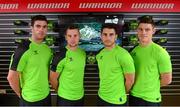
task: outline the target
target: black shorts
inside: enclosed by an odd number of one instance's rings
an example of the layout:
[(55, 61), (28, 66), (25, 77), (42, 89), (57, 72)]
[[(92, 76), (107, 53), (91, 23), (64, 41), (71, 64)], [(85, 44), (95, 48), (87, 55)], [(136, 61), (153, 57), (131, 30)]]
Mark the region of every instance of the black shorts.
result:
[(60, 106), (83, 106), (84, 104), (84, 96), (82, 99), (76, 100), (71, 100), (65, 99), (59, 96), (57, 96), (57, 105)]
[(160, 103), (157, 103), (146, 101), (141, 98), (135, 97), (131, 95), (129, 95), (129, 105), (132, 106), (160, 106)]
[(39, 101), (34, 102), (30, 102), (26, 101), (21, 97), (20, 102), (20, 106), (51, 106), (51, 95), (50, 93), (47, 97)]
[(127, 106), (127, 103), (121, 104), (112, 104), (107, 102), (103, 100), (98, 96), (97, 101), (97, 106)]

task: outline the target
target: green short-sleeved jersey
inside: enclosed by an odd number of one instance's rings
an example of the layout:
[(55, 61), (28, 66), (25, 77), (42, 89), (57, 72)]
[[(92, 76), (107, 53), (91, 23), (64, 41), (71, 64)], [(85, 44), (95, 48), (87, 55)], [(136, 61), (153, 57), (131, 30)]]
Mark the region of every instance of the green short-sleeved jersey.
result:
[(98, 64), (99, 69), (100, 85), (98, 92), (99, 97), (105, 101), (109, 103), (116, 104), (124, 104), (127, 100), (126, 92), (125, 87), (125, 79), (124, 74), (127, 73), (134, 73), (135, 71), (133, 60), (128, 52), (124, 49), (117, 45), (111, 50), (104, 49), (100, 51), (100, 52), (96, 57)]
[(167, 51), (160, 46), (154, 43), (151, 43), (149, 46), (145, 47), (140, 46), (140, 45), (133, 49), (133, 50), (131, 53), (132, 56), (134, 60), (136, 73), (136, 80), (131, 91), (131, 93), (133, 96), (141, 98), (147, 101), (154, 102), (159, 102), (161, 101), (160, 86), (160, 74), (162, 73), (171, 72), (172, 70), (172, 68), (169, 53), (168, 55)]
[(60, 74), (59, 80), (58, 95), (63, 98), (70, 100), (77, 100), (81, 99), (84, 95), (84, 71), (86, 59), (86, 56), (85, 51), (81, 50), (83, 49), (78, 48), (74, 51), (71, 50), (66, 47), (66, 49), (64, 49), (60, 50), (60, 52), (56, 54), (54, 58), (53, 58), (51, 70), (55, 72), (59, 72)]
[(50, 91), (48, 79), (49, 69), (50, 62), (52, 57), (52, 52), (50, 48), (46, 45), (42, 43), (40, 44), (38, 44), (34, 42), (30, 39), (31, 40), (25, 40), (20, 44), (18, 46), (18, 48), (17, 48), (12, 56), (10, 67), (10, 69), (20, 72), (21, 76), (20, 79), (21, 89), (22, 87), (21, 94), (22, 96), (26, 101), (33, 102), (39, 101), (47, 97)]

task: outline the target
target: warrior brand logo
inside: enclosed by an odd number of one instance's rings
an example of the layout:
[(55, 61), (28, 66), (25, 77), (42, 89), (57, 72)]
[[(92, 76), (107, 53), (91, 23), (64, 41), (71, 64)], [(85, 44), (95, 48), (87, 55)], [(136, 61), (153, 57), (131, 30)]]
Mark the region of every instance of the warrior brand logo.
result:
[(131, 8), (138, 9), (173, 9), (174, 7), (174, 3), (133, 3), (131, 7)]
[(38, 51), (36, 49), (34, 52), (34, 55), (37, 55), (38, 53)]
[(73, 59), (71, 56), (69, 59), (70, 62), (74, 60)]
[(0, 4), (0, 9), (18, 9), (19, 4)]
[(122, 7), (122, 3), (80, 3), (79, 6), (79, 8), (121, 8)]
[(69, 8), (70, 7), (70, 3), (29, 3), (27, 7), (29, 9), (33, 9), (37, 8), (42, 9), (50, 9), (57, 8), (55, 9), (62, 8)]
[(179, 0), (176, 1), (174, 0), (171, 2), (168, 1), (170, 0), (162, 0), (159, 2), (154, 2), (157, 0), (137, 0), (137, 2), (132, 0), (128, 2), (124, 0), (105, 0), (101, 2), (90, 2), (82, 0), (50, 0), (46, 2), (38, 2), (37, 4), (36, 0), (31, 0), (31, 2), (28, 2), (24, 0), (17, 0), (17, 2), (16, 2), (12, 0), (13, 3), (10, 2), (12, 1), (9, 1), (5, 3), (0, 3), (0, 13), (3, 12), (46, 12), (46, 11), (51, 12), (85, 12), (83, 11), (92, 12), (135, 12), (135, 11), (140, 12), (160, 12), (158, 11), (165, 12), (178, 12), (180, 11), (180, 7), (178, 6), (180, 2)]
[(103, 56), (100, 56), (100, 60), (102, 60)]

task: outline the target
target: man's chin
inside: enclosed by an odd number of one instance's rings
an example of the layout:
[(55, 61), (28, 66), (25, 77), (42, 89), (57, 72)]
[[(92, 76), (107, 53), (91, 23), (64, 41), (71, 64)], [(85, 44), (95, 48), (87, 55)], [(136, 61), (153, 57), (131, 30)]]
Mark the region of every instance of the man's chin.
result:
[(38, 39), (44, 39), (46, 37), (44, 36), (39, 36)]
[(115, 44), (113, 43), (106, 43), (103, 45), (107, 46), (111, 46)]
[(143, 43), (150, 42), (148, 41), (150, 40), (144, 39), (139, 41), (142, 43)]
[(114, 45), (110, 44), (106, 44), (105, 47), (112, 47)]
[(70, 47), (77, 47), (79, 45), (73, 44), (75, 45), (70, 45)]

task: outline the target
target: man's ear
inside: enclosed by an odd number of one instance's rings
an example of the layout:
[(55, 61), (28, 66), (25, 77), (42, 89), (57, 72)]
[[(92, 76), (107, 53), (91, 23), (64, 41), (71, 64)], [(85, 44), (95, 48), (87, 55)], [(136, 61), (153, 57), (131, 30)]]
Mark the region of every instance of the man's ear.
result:
[(65, 36), (65, 40), (67, 40), (67, 35), (63, 35)]
[(101, 33), (100, 38), (102, 41), (102, 35)]
[(118, 35), (116, 33), (115, 38), (116, 41), (118, 36)]
[(155, 34), (156, 30), (157, 29), (153, 28), (153, 36)]
[(33, 28), (33, 27), (34, 26), (30, 26), (31, 32)]

